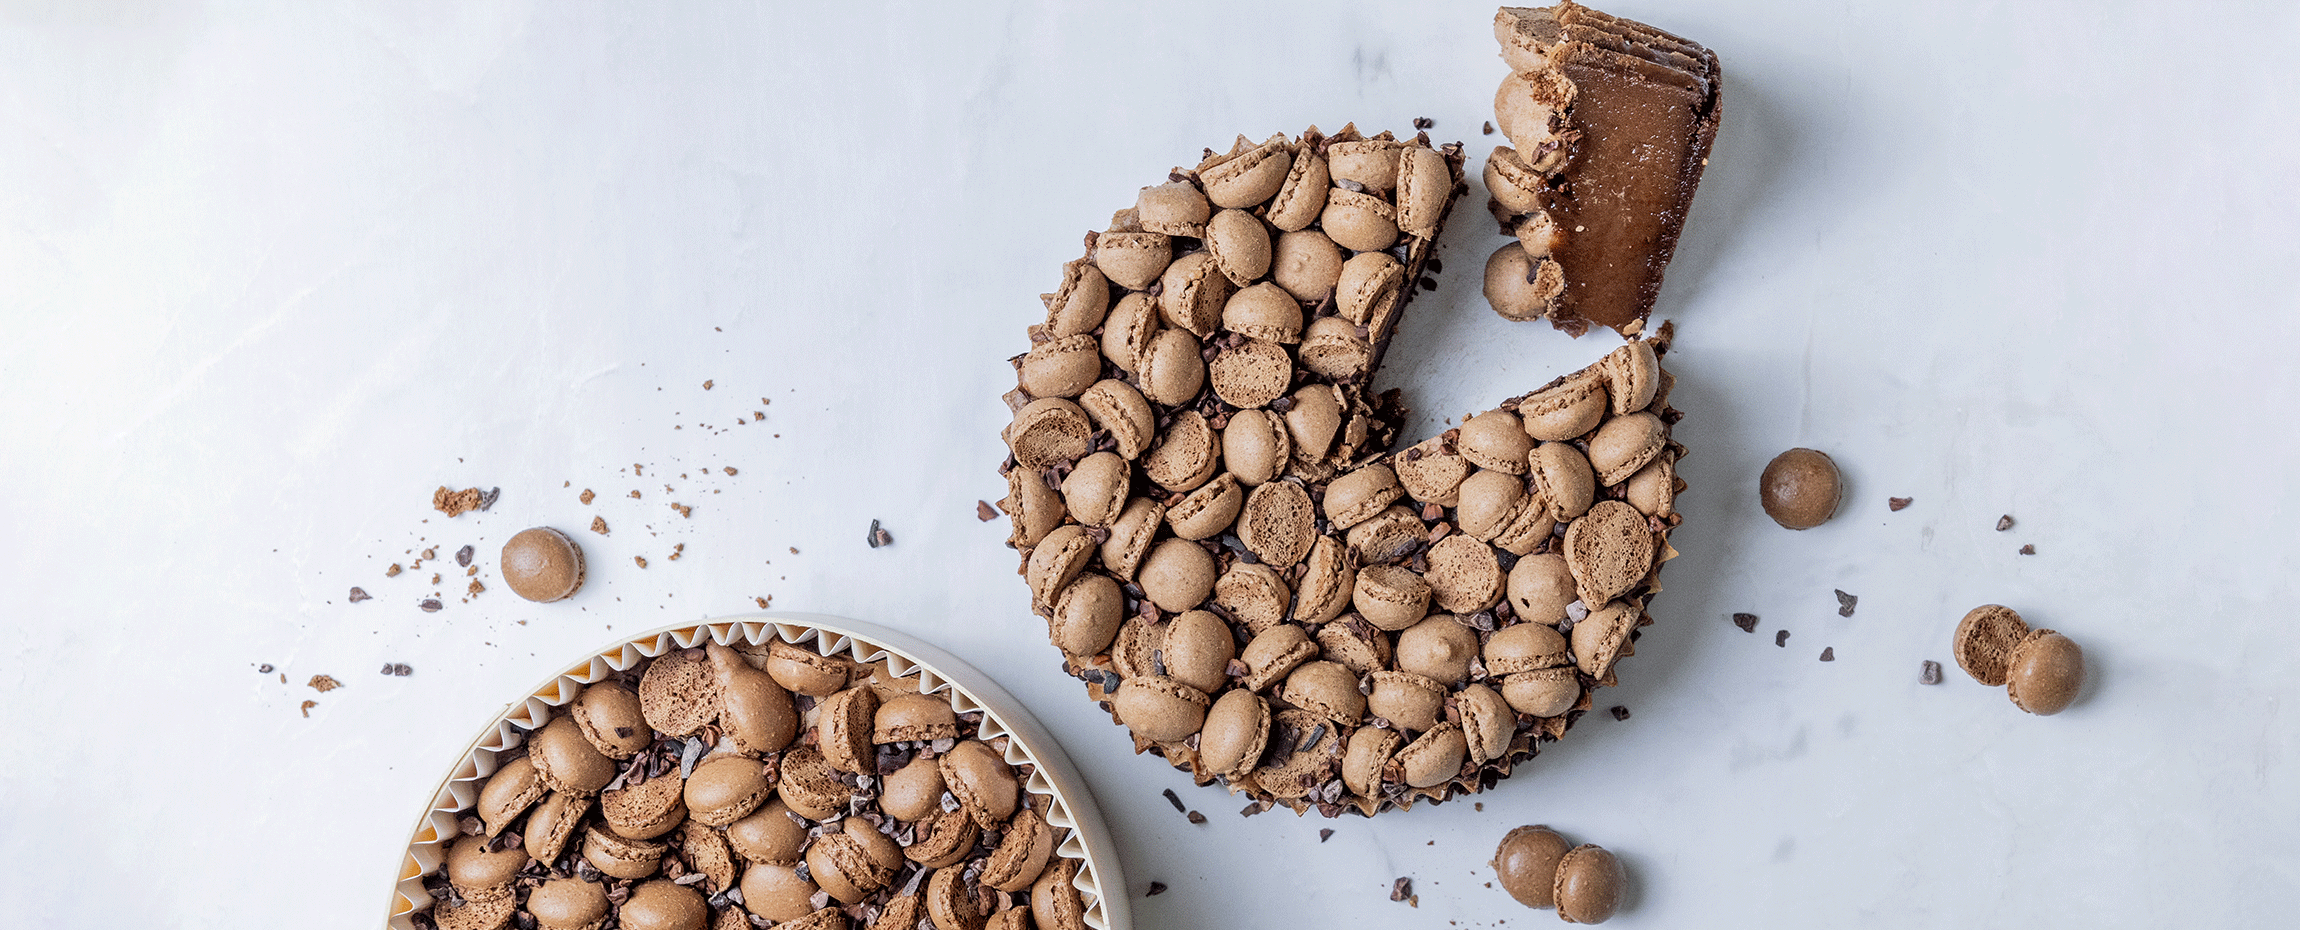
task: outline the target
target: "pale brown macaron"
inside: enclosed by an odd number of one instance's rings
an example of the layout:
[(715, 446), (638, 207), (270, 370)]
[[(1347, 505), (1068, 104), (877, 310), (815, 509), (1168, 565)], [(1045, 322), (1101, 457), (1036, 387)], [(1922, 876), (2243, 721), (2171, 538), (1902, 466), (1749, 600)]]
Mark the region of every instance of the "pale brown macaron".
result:
[(1602, 682), (1629, 642), (1629, 636), (1639, 624), (1641, 609), (1636, 602), (1614, 601), (1603, 605), (1574, 626), (1570, 635), (1573, 650), (1581, 671)]
[(1477, 632), (1472, 630), (1457, 617), (1445, 614), (1434, 614), (1399, 634), (1396, 647), (1395, 662), (1398, 669), (1427, 677), (1449, 687), (1468, 679), (1471, 663), (1478, 655), (1480, 646)]
[(742, 756), (719, 756), (707, 760), (696, 766), (684, 786), (683, 798), (691, 817), (706, 826), (727, 826), (749, 815), (762, 804), (773, 790), (774, 784), (769, 780), (766, 765), (757, 760)]
[(1656, 553), (1653, 534), (1644, 515), (1624, 502), (1605, 499), (1594, 504), (1587, 513), (1569, 524), (1564, 540), (1567, 565), (1575, 581), (1580, 601), (1586, 606), (1600, 605), (1635, 589), (1651, 571)]
[(586, 827), (582, 854), (596, 869), (612, 877), (624, 879), (640, 879), (654, 874), (668, 848), (667, 844), (621, 837), (597, 825)]
[(1096, 427), (1108, 431), (1122, 457), (1129, 460), (1137, 459), (1148, 449), (1155, 436), (1155, 417), (1147, 401), (1134, 386), (1116, 379), (1105, 379), (1090, 386), (1077, 401)]
[(1069, 657), (1091, 657), (1108, 648), (1124, 620), (1124, 597), (1117, 580), (1100, 573), (1084, 573), (1058, 595), (1049, 622), (1049, 640)]
[(1345, 530), (1376, 515), (1403, 496), (1405, 491), (1394, 470), (1387, 464), (1377, 463), (1353, 470), (1333, 479), (1326, 489), (1322, 506), (1327, 519), (1338, 529)]
[(1022, 808), (1009, 820), (1000, 844), (989, 858), (980, 877), (983, 884), (1009, 893), (1025, 891), (1042, 873), (1052, 855), (1055, 845), (1055, 829), (1033, 809)]
[[(773, 790), (793, 811), (810, 820), (823, 820), (846, 808), (853, 791), (846, 785), (815, 746), (801, 745), (785, 751)], [(689, 798), (690, 809), (695, 810), (695, 800)]]
[(1163, 521), (1165, 506), (1149, 497), (1131, 499), (1120, 516), (1110, 527), (1108, 536), (1099, 546), (1099, 557), (1104, 568), (1120, 578), (1133, 579)]
[(1431, 587), (1424, 577), (1403, 566), (1383, 564), (1365, 566), (1357, 574), (1351, 602), (1361, 617), (1378, 629), (1389, 631), (1403, 630), (1419, 622), (1428, 615)]
[(1230, 689), (1215, 701), (1204, 722), (1200, 741), (1199, 760), (1204, 775), (1237, 777), (1250, 770), (1262, 756), (1270, 735), (1271, 713), (1267, 703), (1258, 695), (1246, 689)]
[(978, 739), (961, 741), (937, 759), (948, 790), (978, 825), (987, 830), (1012, 816), (1019, 803), (1020, 784), (1013, 770), (994, 747)]
[(477, 803), (477, 811), (486, 828), (486, 836), (491, 838), (497, 835), (530, 806), (543, 797), (549, 789), (540, 777), (530, 754), (521, 756), (497, 769), (482, 788)]
[(827, 830), (807, 849), (806, 860), (810, 873), (820, 888), (844, 904), (855, 904), (890, 881), (903, 862), (902, 850), (894, 840), (860, 817), (848, 817), (835, 830)]
[(556, 862), (595, 802), (589, 797), (560, 794), (551, 794), (535, 807), (526, 820), (523, 837), (523, 847), (541, 861)]
[(605, 925), (610, 911), (606, 884), (573, 878), (549, 879), (528, 894), (526, 909), (536, 920), (538, 930), (601, 930)]
[(752, 864), (745, 870), (739, 885), (744, 901), (744, 908), (757, 917), (783, 924), (803, 918), (813, 911), (811, 900), (820, 890), (813, 882), (799, 876), (794, 863)]
[(1467, 753), (1467, 743), (1460, 724), (1448, 721), (1440, 723), (1406, 745), (1397, 755), (1405, 783), (1412, 788), (1432, 788), (1458, 777)]
[(1290, 173), (1293, 149), (1290, 140), (1283, 133), (1273, 135), (1258, 145), (1251, 144), (1241, 135), (1228, 153), (1213, 155), (1201, 162), (1196, 170), (1207, 197), (1213, 206), (1225, 208), (1250, 208), (1267, 201), (1277, 193)]
[(519, 846), (511, 846), (492, 852), (488, 850), (490, 838), (476, 834), (470, 834), (459, 838), (450, 846), (444, 865), (448, 879), (457, 889), (467, 892), (505, 886), (515, 879), (520, 869), (532, 860), (530, 854)]
[(1056, 293), (1040, 295), (1048, 310), (1046, 331), (1057, 337), (1091, 333), (1101, 326), (1110, 305), (1110, 291), (1107, 279), (1088, 259), (1078, 259), (1065, 264), (1062, 280)]
[(1304, 325), (1301, 304), (1275, 283), (1265, 282), (1240, 289), (1230, 296), (1223, 307), (1222, 324), (1224, 329), (1253, 338), (1289, 345), (1299, 343)]
[(905, 693), (887, 699), (880, 703), (874, 716), (871, 734), (872, 741), (879, 744), (954, 738), (960, 734), (955, 712), (947, 700), (922, 693)]
[(998, 504), (1008, 514), (1010, 531), (1007, 543), (1017, 549), (1027, 549), (1036, 545), (1050, 532), (1064, 524), (1068, 512), (1058, 489), (1048, 487), (1039, 469), (1017, 465), (1007, 475), (1009, 493)]
[(751, 814), (727, 826), (725, 835), (732, 850), (750, 863), (791, 865), (800, 860), (807, 837), (807, 828), (794, 819), (790, 807), (779, 797), (762, 805)]
[(600, 815), (614, 832), (627, 838), (652, 840), (670, 832), (686, 819), (687, 811), (683, 801), (684, 781), (675, 770), (624, 787), (605, 791), (600, 796)]
[(571, 717), (563, 715), (555, 718), (533, 737), (528, 758), (533, 760), (536, 776), (553, 791), (581, 795), (594, 795), (614, 778), (616, 769), (614, 761), (601, 754), (585, 739)]
[(1528, 457), (1534, 447), (1533, 438), (1522, 428), (1522, 422), (1516, 414), (1506, 410), (1494, 409), (1466, 419), (1459, 428), (1458, 447), (1462, 454), (1479, 467), (1516, 475), (1526, 475), (1529, 469)]
[(1168, 677), (1153, 674), (1126, 678), (1112, 701), (1113, 710), (1120, 720), (1141, 738), (1155, 742), (1166, 742), (1183, 739), (1200, 730), (1211, 702), (1204, 692)]
[(1226, 611), (1234, 621), (1243, 623), (1258, 635), (1286, 621), (1292, 595), (1286, 580), (1268, 565), (1237, 561), (1217, 579), (1211, 602)]
[(1269, 764), (1259, 767), (1251, 776), (1255, 785), (1274, 796), (1282, 798), (1300, 798), (1321, 787), (1330, 780), (1342, 753), (1340, 730), (1311, 712), (1300, 709), (1287, 709), (1275, 713), (1274, 738), (1290, 743), (1291, 753), (1281, 758), (1274, 755)]
[(1305, 145), (1296, 155), (1287, 177), (1271, 203), (1266, 217), (1273, 226), (1286, 233), (1302, 230), (1316, 220), (1322, 212), (1327, 191), (1331, 189), (1331, 176), (1328, 161), (1311, 146)]
[(1666, 423), (1650, 412), (1640, 411), (1613, 418), (1601, 426), (1589, 444), (1588, 459), (1599, 483), (1610, 487), (1624, 483), (1661, 453), (1668, 443), (1669, 429)]
[(1381, 796), (1382, 772), (1404, 743), (1403, 736), (1395, 730), (1361, 726), (1350, 735), (1341, 768), (1342, 779), (1349, 790), (1362, 797), (1373, 798)]
[(1171, 537), (1159, 542), (1142, 562), (1137, 580), (1147, 599), (1165, 611), (1177, 613), (1195, 608), (1211, 594), (1216, 578), (1216, 562), (1212, 554), (1196, 542)]
[(550, 527), (533, 527), (515, 534), (502, 548), (499, 569), (504, 580), (515, 593), (530, 601), (551, 602), (568, 598), (578, 591), (587, 576), (582, 550), (570, 536)]
[(1301, 625), (1282, 623), (1267, 627), (1253, 638), (1239, 656), (1249, 671), (1240, 684), (1248, 691), (1261, 692), (1304, 663), (1318, 656), (1320, 649)]
[(1287, 676), (1281, 688), (1281, 697), (1288, 703), (1345, 726), (1356, 726), (1363, 718), (1365, 711), (1365, 695), (1358, 690), (1358, 676), (1343, 665), (1328, 659), (1304, 663)]
[(763, 754), (781, 750), (796, 738), (800, 721), (794, 702), (787, 691), (773, 680), (769, 674), (752, 666), (734, 649), (713, 642), (705, 648), (716, 678), (721, 700), (720, 726), (738, 751)]
[(1402, 729), (1417, 732), (1427, 730), (1435, 725), (1444, 706), (1446, 688), (1436, 681), (1414, 673), (1389, 670), (1372, 672), (1373, 686), (1366, 699), (1368, 712)]
[(721, 831), (703, 825), (689, 822), (681, 825), (675, 835), (680, 854), (692, 870), (703, 874), (711, 883), (702, 890), (713, 892), (734, 888), (738, 875), (738, 865), (730, 844)]
[(696, 733), (719, 716), (721, 705), (718, 675), (709, 662), (705, 649), (673, 650), (655, 659), (641, 676), (637, 692), (642, 714), (650, 726), (663, 735), (682, 737)]
[(1613, 916), (1619, 905), (1626, 877), (1618, 858), (1601, 847), (1585, 843), (1567, 852), (1558, 865), (1553, 894), (1559, 917), (1569, 923), (1601, 923)]
[(2036, 629), (2020, 641), (2013, 651), (2007, 680), (2008, 696), (2014, 704), (2029, 713), (2039, 715), (2056, 715), (2074, 702), (2084, 681), (2085, 671), (2081, 649), (2069, 638), (2050, 629)]
[(639, 698), (635, 693), (618, 681), (608, 680), (586, 685), (570, 706), (570, 713), (584, 736), (604, 755), (617, 760), (627, 759), (653, 743), (654, 732), (644, 719)]
[(512, 888), (507, 885), (466, 893), (460, 903), (452, 901), (443, 902), (431, 909), (430, 918), (438, 930), (498, 930), (510, 924), (517, 908), (517, 898)]
[(1829, 520), (1839, 506), (1842, 495), (1842, 477), (1830, 456), (1818, 451), (1804, 448), (1793, 448), (1778, 455), (1765, 467), (1760, 478), (1760, 502), (1765, 512), (1783, 527), (1794, 530), (1810, 529)]
[(853, 774), (875, 774), (876, 754), (872, 738), (874, 721), (879, 702), (879, 695), (867, 685), (860, 685), (839, 692), (824, 700), (817, 709), (816, 723), (819, 747), (834, 768)]
[(710, 914), (703, 895), (691, 887), (663, 879), (642, 882), (631, 889), (629, 896), (617, 910), (618, 925), (625, 930), (706, 930)]
[(825, 697), (845, 687), (851, 667), (841, 659), (822, 655), (804, 646), (773, 639), (768, 642), (768, 658), (764, 669), (777, 684), (792, 692), (817, 697)]
[(1514, 828), (1505, 835), (1490, 863), (1502, 888), (1520, 903), (1531, 908), (1548, 909), (1556, 906), (1556, 879), (1559, 866), (1572, 847), (1570, 843), (1546, 825), (1527, 825)]
[(923, 820), (940, 811), (939, 800), (946, 789), (938, 763), (930, 756), (920, 754), (894, 772), (883, 777), (879, 805), (883, 812), (899, 820), (908, 821)]
[(1166, 668), (1166, 675), (1201, 692), (1212, 694), (1223, 689), (1228, 682), (1227, 670), (1237, 651), (1236, 639), (1231, 627), (1215, 614), (1205, 610), (1189, 610), (1170, 622), (1162, 646), (1162, 660)]
[(1243, 506), (1245, 492), (1235, 477), (1226, 472), (1172, 503), (1167, 511), (1167, 520), (1178, 537), (1193, 541), (1215, 536), (1229, 529)]
[(1473, 614), (1492, 607), (1500, 602), (1504, 593), (1505, 575), (1493, 548), (1471, 536), (1455, 534), (1439, 540), (1427, 551), (1428, 569), (1426, 576), (1434, 603), (1443, 610), (1459, 614)]
[(1361, 564), (1392, 562), (1408, 558), (1428, 542), (1429, 529), (1421, 520), (1417, 510), (1398, 503), (1370, 519), (1351, 528), (1345, 535), (1344, 539)]
[(938, 869), (946, 868), (965, 860), (976, 846), (982, 831), (964, 810), (942, 811), (938, 809), (916, 824), (915, 841), (903, 850), (905, 857), (926, 867)]
[(1290, 480), (1278, 480), (1259, 485), (1248, 495), (1235, 528), (1242, 544), (1263, 562), (1279, 569), (1289, 568), (1303, 559), (1320, 537), (1315, 528), (1315, 506), (1300, 483)]
[(1992, 687), (2007, 684), (2015, 650), (2032, 631), (2016, 611), (2003, 605), (1988, 604), (1972, 609), (1961, 619), (1953, 635), (1952, 649), (1959, 666), (1978, 682)]

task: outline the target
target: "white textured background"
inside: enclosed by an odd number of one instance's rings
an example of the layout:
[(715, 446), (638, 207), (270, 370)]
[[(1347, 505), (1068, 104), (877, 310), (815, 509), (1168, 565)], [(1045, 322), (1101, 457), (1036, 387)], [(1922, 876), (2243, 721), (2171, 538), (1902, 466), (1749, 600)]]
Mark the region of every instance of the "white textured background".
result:
[[(2300, 721), (2295, 590), (2292, 352), (2300, 332), (2300, 105), (2280, 50), (2300, 41), (2292, 5), (1617, 3), (1611, 10), (1699, 39), (1724, 59), (1726, 121), (1660, 311), (1676, 321), (1687, 519), (1650, 628), (1600, 712), (1483, 800), (1361, 821), (1260, 816), (1144, 757), (1057, 672), (997, 524), (975, 522), (975, 500), (996, 498), (1008, 364), (1082, 234), (1203, 147), (1316, 125), (1406, 129), (1420, 115), (1478, 155), (1499, 65), (1483, 5), (947, 4), (761, 7), (685, 4), (150, 5), (0, 2), (0, 711), (0, 912), (18, 926), (377, 926), (408, 830), (451, 757), (506, 700), (618, 635), (753, 607), (839, 612), (935, 639), (1028, 699), (1084, 767), (1125, 846), (1141, 926), (1551, 926), (1485, 885), (1491, 848), (1508, 826), (1537, 821), (1620, 852), (1634, 879), (1622, 926), (2265, 926), (2300, 908)], [(1608, 346), (1493, 318), (1475, 284), (1495, 235), (1475, 184), (1442, 241), (1443, 285), (1414, 304), (1383, 381), (1405, 388), (1427, 427), (1589, 362)], [(2068, 713), (2031, 719), (1954, 669), (1947, 640), (1958, 616), (1999, 601), (2082, 642), (2095, 681)], [(598, 514), (615, 532), (585, 541), (593, 579), (572, 603), (533, 606), (495, 583), (495, 548), (528, 524), (580, 529)], [(1801, 535), (1771, 526), (1752, 501), (1761, 464), (1792, 444), (1832, 452), (1852, 483), (1838, 520)], [(413, 548), (470, 544), (493, 591), (427, 615), (428, 572), (383, 578)], [(435, 485), (503, 487), (494, 510), (448, 522), (427, 507)], [(1169, 786), (1212, 820), (1192, 827), (1158, 796)], [(1385, 900), (1395, 876), (1415, 877), (1419, 909)], [(1945, 684), (1915, 684), (1924, 658), (1949, 665)], [(1861, 596), (1855, 617), (1836, 617), (1833, 587)], [(863, 546), (874, 517), (898, 543)]]

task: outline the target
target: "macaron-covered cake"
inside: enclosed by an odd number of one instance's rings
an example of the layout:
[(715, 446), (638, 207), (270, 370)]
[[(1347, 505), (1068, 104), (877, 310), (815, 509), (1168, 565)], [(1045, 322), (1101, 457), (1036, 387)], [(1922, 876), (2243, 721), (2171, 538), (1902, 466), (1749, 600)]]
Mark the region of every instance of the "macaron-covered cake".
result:
[(1367, 814), (1484, 789), (1572, 725), (1630, 652), (1675, 525), (1679, 445), (1671, 439), (1666, 326), (1579, 370), (1402, 449), (1393, 449), (1405, 412), (1400, 393), (1369, 386), (1413, 293), (1434, 286), (1433, 241), (1463, 184), (1461, 147), (1347, 129), (1239, 142), (1146, 188), (1068, 264), (1016, 364), (1003, 503), (1030, 600), (1070, 673), (1133, 735), (1136, 748), (1268, 807)]
[(1057, 851), (1070, 831), (1049, 821), (1051, 794), (1025, 789), (1035, 766), (1008, 762), (1008, 735), (984, 737), (984, 712), (956, 710), (947, 692), (922, 693), (920, 671), (897, 677), (884, 658), (869, 663), (775, 638), (757, 646), (738, 640), (669, 651), (580, 686), (545, 723), (502, 756), (460, 816), (440, 869), (424, 878), (430, 906), (409, 917), (418, 930), (498, 930), (512, 926), (559, 930), (725, 930), (768, 926), (821, 930), (871, 926), (1014, 927), (1084, 930), (1086, 906), (1074, 884), (1078, 862)]

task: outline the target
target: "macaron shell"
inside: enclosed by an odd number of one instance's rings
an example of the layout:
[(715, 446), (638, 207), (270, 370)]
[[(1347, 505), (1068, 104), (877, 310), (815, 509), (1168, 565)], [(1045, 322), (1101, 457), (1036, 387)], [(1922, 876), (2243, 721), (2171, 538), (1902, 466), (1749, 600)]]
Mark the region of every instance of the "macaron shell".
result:
[(682, 824), (677, 836), (678, 846), (683, 857), (691, 868), (704, 874), (708, 883), (705, 892), (715, 893), (734, 887), (738, 874), (735, 857), (727, 839), (720, 831), (695, 823)]
[(482, 789), (475, 807), (486, 827), (486, 835), (491, 838), (499, 834), (530, 806), (543, 797), (548, 789), (536, 771), (531, 756), (523, 755), (500, 767)]
[(2002, 605), (1989, 604), (1972, 609), (1960, 621), (1953, 636), (1953, 652), (1960, 667), (1978, 682), (1992, 687), (2006, 685), (2015, 649), (2031, 631), (2017, 612)]
[(1155, 742), (1169, 742), (1183, 739), (1201, 729), (1210, 701), (1205, 693), (1167, 677), (1155, 675), (1126, 678), (1112, 701), (1113, 713), (1140, 739)]
[(868, 685), (861, 685), (844, 690), (824, 700), (817, 709), (816, 724), (819, 745), (826, 759), (835, 769), (855, 774), (875, 774), (876, 752), (871, 738), (873, 723), (880, 698)]
[(517, 902), (513, 890), (509, 886), (482, 890), (465, 895), (462, 906), (444, 903), (432, 909), (431, 918), (440, 930), (499, 930), (509, 924), (517, 908)]
[(1619, 861), (1613, 854), (1601, 847), (1586, 844), (1570, 850), (1559, 863), (1553, 894), (1560, 918), (1569, 923), (1601, 923), (1613, 916), (1617, 908), (1626, 877)]
[(1027, 549), (1036, 545), (1045, 535), (1063, 524), (1068, 514), (1058, 489), (1048, 488), (1039, 469), (1018, 465), (1007, 474), (1009, 493), (999, 504), (1009, 517), (1010, 532), (1007, 543), (1018, 549)]
[(1490, 865), (1495, 869), (1498, 884), (1518, 902), (1530, 908), (1546, 909), (1554, 907), (1556, 902), (1556, 879), (1559, 865), (1571, 849), (1569, 842), (1545, 825), (1528, 825), (1514, 828), (1503, 838)]
[(1054, 850), (1054, 830), (1035, 810), (1023, 809), (1013, 817), (1000, 844), (989, 858), (981, 876), (982, 883), (1005, 892), (1020, 892), (1029, 888), (1043, 872)]
[(1397, 759), (1401, 764), (1405, 783), (1412, 788), (1427, 789), (1443, 784), (1458, 775), (1467, 752), (1467, 744), (1459, 723), (1442, 722), (1414, 740), (1398, 753)]
[(1327, 191), (1331, 188), (1330, 166), (1325, 158), (1306, 145), (1296, 154), (1288, 175), (1271, 203), (1266, 217), (1273, 226), (1285, 232), (1302, 230), (1316, 220), (1322, 212)]
[(1567, 565), (1575, 580), (1580, 601), (1586, 605), (1605, 603), (1632, 590), (1652, 571), (1655, 539), (1645, 516), (1626, 503), (1614, 500), (1596, 502), (1584, 515), (1570, 523), (1564, 540)]
[(614, 878), (633, 879), (644, 878), (654, 873), (667, 848), (665, 844), (622, 838), (595, 825), (586, 828), (582, 855), (595, 867)]
[(567, 534), (550, 527), (534, 527), (517, 533), (502, 549), (498, 572), (515, 593), (530, 601), (551, 602), (569, 598), (580, 589), (588, 573), (580, 546)]
[(2046, 716), (2057, 714), (2074, 702), (2083, 684), (2085, 672), (2082, 650), (2073, 640), (2050, 629), (2036, 629), (2024, 638), (2013, 652), (2007, 677), (2008, 695), (2013, 703), (2028, 713)]
[(1306, 557), (1319, 537), (1314, 524), (1315, 507), (1301, 485), (1293, 481), (1273, 481), (1257, 487), (1248, 495), (1237, 525), (1238, 536), (1244, 545), (1266, 564), (1279, 569), (1289, 568)]
[(940, 812), (918, 824), (915, 842), (904, 849), (905, 857), (928, 868), (944, 869), (965, 860), (977, 844), (981, 830), (965, 810)]
[(741, 756), (719, 756), (706, 760), (694, 767), (684, 786), (683, 798), (691, 817), (699, 823), (716, 827), (729, 825), (749, 815), (759, 807), (773, 790), (766, 765), (757, 760)]
[(1245, 624), (1248, 630), (1258, 635), (1284, 623), (1292, 600), (1286, 580), (1267, 565), (1237, 561), (1217, 579), (1211, 602), (1237, 621)]
[(1333, 777), (1342, 753), (1340, 730), (1328, 717), (1301, 709), (1286, 709), (1274, 714), (1273, 741), (1292, 740), (1293, 750), (1281, 761), (1276, 760), (1255, 770), (1251, 779), (1255, 785), (1277, 798), (1300, 798), (1322, 787)]
[(644, 718), (638, 696), (618, 681), (602, 681), (585, 686), (570, 705), (570, 716), (575, 720), (583, 735), (601, 753), (615, 760), (628, 759), (653, 743), (655, 734)]
[(1382, 773), (1404, 742), (1403, 736), (1394, 730), (1362, 726), (1351, 734), (1342, 766), (1342, 776), (1346, 787), (1360, 797), (1375, 798), (1381, 795)]
[(679, 737), (692, 735), (719, 716), (721, 706), (717, 677), (700, 648), (666, 653), (650, 664), (640, 680), (638, 694), (642, 712), (649, 725), (663, 735)]
[(1327, 536), (1319, 536), (1312, 544), (1306, 559), (1307, 568), (1297, 584), (1293, 621), (1313, 625), (1328, 623), (1348, 608), (1354, 587), (1357, 570), (1347, 559), (1343, 544)]
[(629, 896), (617, 910), (619, 925), (624, 930), (705, 930), (709, 920), (709, 911), (702, 895), (692, 888), (663, 879), (641, 882), (630, 890)]
[(745, 870), (739, 886), (743, 895), (745, 909), (752, 914), (781, 924), (800, 919), (813, 911), (810, 898), (820, 890), (815, 884), (800, 877), (791, 865), (754, 865)]
[(596, 930), (604, 926), (609, 915), (609, 903), (605, 884), (573, 878), (561, 878), (546, 881), (529, 893), (524, 909), (537, 919), (539, 930)]
[[(838, 779), (836, 772), (816, 747), (802, 745), (785, 751), (773, 792), (782, 798), (793, 811), (810, 820), (822, 820), (844, 809), (851, 795), (851, 789)], [(689, 798), (690, 811), (695, 811), (695, 801)]]
[(652, 840), (672, 831), (688, 815), (683, 801), (684, 781), (675, 770), (623, 788), (603, 792), (600, 796), (600, 809), (602, 817), (614, 832), (626, 838)]
[(527, 818), (522, 846), (541, 861), (557, 862), (591, 808), (594, 798), (586, 796), (553, 793), (534, 809)]
[(541, 781), (553, 791), (584, 795), (595, 794), (615, 777), (616, 765), (584, 739), (571, 717), (563, 715), (555, 718), (533, 737), (529, 756)]
[(1100, 327), (1110, 306), (1110, 290), (1107, 278), (1088, 260), (1082, 258), (1065, 263), (1062, 282), (1054, 294), (1041, 295), (1047, 306), (1048, 314), (1045, 324), (1048, 333), (1057, 337), (1090, 333)]
[(532, 859), (522, 847), (516, 846), (489, 852), (490, 838), (481, 835), (467, 834), (450, 845), (443, 866), (450, 881), (460, 890), (469, 891), (491, 889), (507, 885), (516, 878), (519, 870)]
[(1011, 816), (1018, 806), (1019, 784), (1011, 768), (992, 746), (980, 740), (969, 739), (958, 743), (939, 759), (946, 785), (979, 826), (989, 829)]
[(739, 751), (760, 754), (776, 752), (788, 746), (798, 735), (800, 719), (791, 695), (767, 673), (753, 667), (732, 649), (714, 644), (709, 649), (709, 655), (717, 680), (722, 706), (718, 721), (725, 734)]
[(1199, 762), (1211, 775), (1237, 776), (1250, 769), (1266, 748), (1271, 726), (1271, 714), (1267, 703), (1251, 690), (1233, 689), (1226, 692), (1214, 703), (1205, 720), (1200, 742)]
[(1291, 147), (1285, 135), (1279, 134), (1252, 148), (1236, 147), (1228, 155), (1217, 155), (1200, 165), (1196, 171), (1209, 199), (1216, 207), (1241, 208), (1256, 206), (1273, 197), (1284, 184), (1292, 165)]

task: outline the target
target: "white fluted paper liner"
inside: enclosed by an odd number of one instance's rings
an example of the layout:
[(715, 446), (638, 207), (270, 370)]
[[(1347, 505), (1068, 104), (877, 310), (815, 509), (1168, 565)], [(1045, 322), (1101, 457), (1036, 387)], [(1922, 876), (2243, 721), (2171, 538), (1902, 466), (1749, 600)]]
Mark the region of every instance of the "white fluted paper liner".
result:
[(1129, 901), (1112, 839), (1088, 788), (1054, 739), (1017, 700), (982, 673), (943, 650), (903, 634), (855, 620), (819, 614), (774, 612), (747, 614), (655, 630), (612, 646), (546, 681), (488, 725), (444, 779), (415, 829), (393, 893), (388, 926), (397, 930), (414, 930), (409, 916), (433, 903), (421, 880), (442, 866), (448, 844), (459, 834), (458, 814), (473, 807), (485, 778), (496, 770), (499, 755), (519, 745), (588, 684), (672, 650), (696, 647), (705, 643), (761, 645), (773, 636), (793, 644), (811, 644), (821, 655), (847, 654), (864, 665), (883, 661), (896, 679), (915, 678), (922, 693), (947, 693), (957, 712), (982, 712), (979, 737), (986, 741), (1007, 735), (1006, 760), (1034, 766), (1024, 790), (1049, 797), (1048, 823), (1070, 830), (1056, 854), (1082, 861), (1075, 884), (1085, 905), (1085, 923), (1096, 930), (1124, 930), (1131, 927)]

